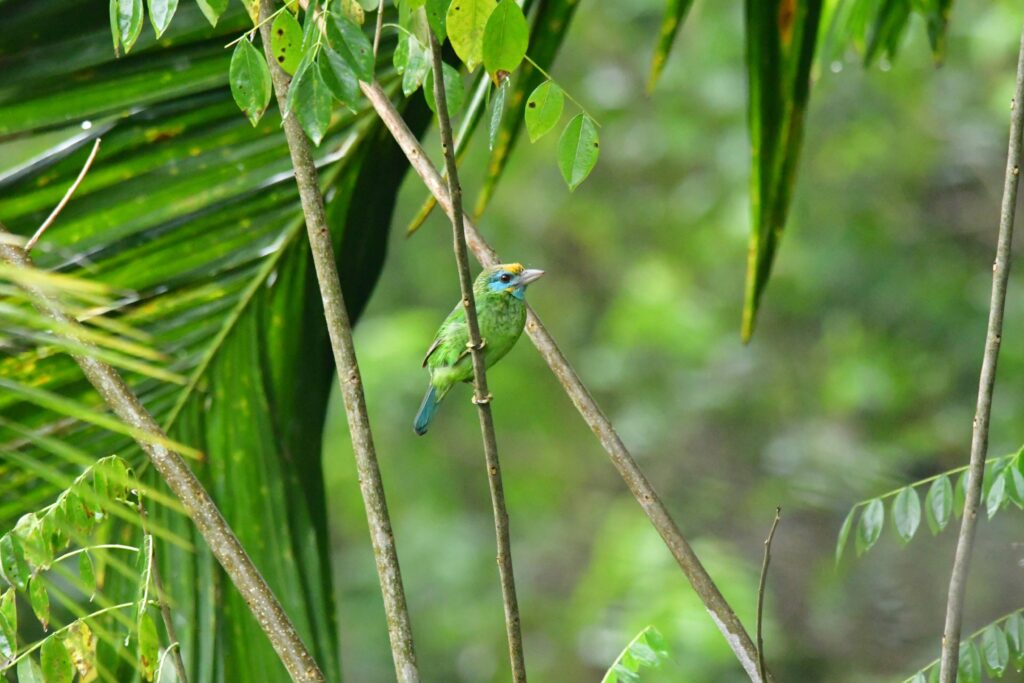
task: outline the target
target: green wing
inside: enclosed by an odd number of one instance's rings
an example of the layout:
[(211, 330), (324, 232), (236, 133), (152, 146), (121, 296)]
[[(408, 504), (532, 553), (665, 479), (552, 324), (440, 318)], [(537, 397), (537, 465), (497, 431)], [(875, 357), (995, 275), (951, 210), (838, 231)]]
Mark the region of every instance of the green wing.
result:
[(427, 367), (429, 362), (434, 354), (440, 352), (434, 360), (433, 366), (454, 366), (465, 357), (468, 356), (469, 351), (467, 347), (468, 333), (465, 316), (465, 310), (461, 303), (456, 305), (452, 311), (439, 328), (434, 339), (423, 360), (423, 367)]

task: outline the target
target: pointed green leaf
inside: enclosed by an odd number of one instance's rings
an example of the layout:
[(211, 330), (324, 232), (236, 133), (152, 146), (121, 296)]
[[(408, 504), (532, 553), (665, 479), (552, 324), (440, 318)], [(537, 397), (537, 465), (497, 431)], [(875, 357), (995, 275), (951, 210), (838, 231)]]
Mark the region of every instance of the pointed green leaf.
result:
[(975, 644), (971, 641), (965, 641), (960, 644), (959, 667), (958, 682), (965, 683), (977, 683), (981, 680), (982, 663), (980, 654)]
[(1016, 664), (1019, 668), (1024, 662), (1024, 615), (1019, 611), (1010, 615), (1004, 623), (1003, 627)]
[(989, 673), (995, 677), (999, 677), (1006, 671), (1009, 661), (1009, 648), (1006, 635), (997, 624), (990, 624), (983, 632), (981, 636), (981, 649), (985, 666)]
[(330, 123), (332, 94), (322, 77), (319, 68), (311, 62), (305, 60), (290, 84), (289, 93), (289, 115), (295, 116), (310, 139), (318, 147), (325, 134)]
[(565, 98), (562, 89), (555, 83), (549, 80), (543, 83), (532, 92), (526, 102), (524, 116), (526, 126), (531, 142), (535, 142), (556, 126), (563, 112)]
[(924, 673), (922, 671), (918, 671), (913, 677), (910, 681), (910, 683), (928, 683)]
[(937, 534), (946, 527), (952, 514), (953, 498), (953, 488), (947, 475), (942, 475), (932, 483), (926, 496), (925, 503), (926, 518), (933, 534)]
[(18, 661), (17, 674), (19, 683), (47, 683), (39, 666), (32, 657), (25, 657)]
[(279, 66), (290, 75), (294, 75), (303, 57), (302, 47), (303, 37), (303, 30), (295, 17), (288, 10), (279, 13), (273, 22), (271, 29), (271, 52)]
[(447, 13), (450, 6), (451, 0), (426, 0), (425, 7), (428, 24), (437, 38), (439, 43), (443, 44), (447, 37), (446, 28)]
[(48, 593), (43, 579), (38, 575), (31, 578), (28, 585), (28, 592), (30, 604), (37, 618), (40, 622), (44, 631), (48, 629), (50, 617), (50, 606)]
[(79, 578), (83, 585), (84, 592), (88, 594), (91, 602), (95, 596), (97, 584), (94, 567), (90, 554), (86, 551), (79, 554), (78, 565)]
[(9, 584), (13, 585), (22, 590), (26, 589), (30, 576), (30, 572), (20, 540), (12, 532), (0, 537), (0, 571)]
[(152, 681), (158, 663), (160, 643), (155, 623), (147, 610), (142, 616), (139, 626), (138, 641), (138, 657), (141, 671), (147, 681)]
[(471, 73), (483, 58), (484, 35), (488, 20), (498, 4), (494, 0), (452, 0), (446, 13), (446, 29), (453, 48)]
[(232, 56), (229, 72), (230, 87), (235, 102), (246, 115), (252, 125), (256, 126), (269, 104), (271, 93), (271, 82), (269, 70), (263, 55), (246, 39), (242, 39), (237, 45)]
[(572, 119), (564, 131), (559, 141), (558, 160), (561, 173), (570, 190), (575, 190), (588, 176), (597, 162), (600, 150), (598, 133), (595, 122), (588, 116), (584, 114), (580, 114)]
[[(228, 0), (196, 0), (199, 7), (205, 17), (212, 26), (216, 26), (221, 15), (226, 11), (228, 4)], [(282, 12), (282, 14), (287, 14), (287, 12)]]
[(668, 0), (666, 8), (659, 31), (659, 38), (652, 59), (649, 77), (647, 83), (647, 89), (648, 93), (652, 92), (660, 76), (679, 29), (684, 21), (689, 10), (694, 0)]
[(116, 27), (116, 34), (115, 45), (120, 44), (126, 55), (131, 49), (140, 35), (144, 16), (142, 0), (111, 0), (110, 8), (112, 26)]
[[(465, 97), (465, 91), (461, 76), (458, 71), (444, 62), (442, 69), (444, 76), (445, 93), (450, 116), (454, 116), (462, 107)], [(433, 73), (430, 69), (424, 82), (423, 91), (426, 102), (431, 111), (436, 112), (436, 105), (434, 96)]]
[(178, 0), (147, 0), (150, 20), (155, 32), (157, 38), (161, 37), (169, 26), (175, 14), (178, 4)]
[(68, 652), (61, 639), (55, 636), (50, 636), (43, 642), (40, 654), (43, 677), (47, 683), (71, 683), (74, 673), (74, 668)]
[(1015, 465), (1011, 465), (1004, 470), (1002, 475), (1006, 480), (1005, 486), (1008, 498), (1016, 505), (1020, 508), (1024, 509), (1024, 475)]
[(414, 35), (410, 35), (401, 42), (407, 46), (407, 57), (402, 84), (403, 94), (407, 97), (413, 94), (423, 83), (431, 67), (431, 60), (430, 53)]
[(966, 495), (966, 488), (970, 480), (970, 471), (966, 470), (961, 475), (955, 487), (953, 501), (953, 513), (958, 518), (961, 516), (965, 507)]
[(492, 109), (489, 128), (488, 145), (489, 150), (493, 150), (501, 127), (501, 121), (505, 106), (506, 96), (510, 86), (510, 79), (507, 76), (497, 88), (491, 103)]
[(3, 662), (9, 660), (15, 656), (17, 651), (17, 616), (15, 590), (12, 586), (6, 590), (0, 598), (0, 668), (4, 667)]
[(519, 67), (527, 51), (529, 39), (529, 28), (522, 10), (514, 0), (501, 0), (488, 18), (483, 35), (482, 56), (485, 68), (492, 75), (502, 71), (511, 73)]
[(1007, 496), (1006, 483), (1006, 479), (1000, 474), (994, 477), (990, 488), (986, 497), (987, 514), (990, 519), (994, 516), (1006, 501)]
[(892, 505), (892, 510), (896, 531), (904, 543), (909, 542), (913, 537), (919, 525), (921, 512), (919, 499), (916, 490), (908, 486), (898, 492)]
[(361, 93), (356, 76), (349, 65), (332, 49), (325, 47), (320, 52), (317, 59), (321, 77), (332, 95), (351, 111), (356, 112)]
[(13, 531), (20, 541), (23, 549), (24, 555), (30, 566), (43, 569), (48, 568), (53, 559), (53, 549), (44, 537), (42, 524), (38, 516), (34, 513), (28, 513), (19, 519)]
[(884, 522), (884, 505), (880, 499), (876, 498), (867, 503), (860, 518), (856, 539), (856, 548), (858, 556), (869, 550), (878, 541)]
[(856, 514), (857, 508), (853, 506), (848, 513), (841, 526), (838, 536), (835, 554), (835, 558), (836, 564), (840, 563), (853, 523)]
[(327, 37), (330, 45), (349, 65), (360, 81), (369, 83), (373, 81), (374, 75), (374, 59), (372, 45), (363, 30), (348, 18), (342, 15), (332, 13), (327, 22)]

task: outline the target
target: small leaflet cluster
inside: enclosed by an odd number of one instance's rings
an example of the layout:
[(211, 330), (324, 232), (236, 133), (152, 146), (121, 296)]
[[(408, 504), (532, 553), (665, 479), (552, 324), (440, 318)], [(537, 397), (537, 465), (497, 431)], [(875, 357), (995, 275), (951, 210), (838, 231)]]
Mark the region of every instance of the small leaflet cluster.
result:
[[(836, 562), (840, 561), (856, 520), (855, 548), (858, 556), (868, 551), (880, 539), (886, 516), (885, 508), (888, 501), (894, 530), (904, 545), (911, 540), (919, 527), (922, 515), (921, 492), (925, 492), (923, 510), (925, 519), (934, 536), (945, 529), (954, 515), (959, 517), (964, 507), (966, 485), (971, 475), (966, 467), (961, 467), (909, 485), (869, 500), (859, 502), (851, 508), (839, 532), (836, 550)], [(1024, 511), (1024, 449), (1016, 453), (989, 460), (986, 464), (983, 486), (982, 507), (990, 519), (1000, 510), (1012, 505)], [(951, 481), (959, 476), (955, 486)]]
[(668, 658), (668, 649), (663, 637), (654, 626), (647, 626), (629, 643), (612, 664), (602, 679), (600, 683), (640, 683), (640, 672), (642, 668), (658, 669)]
[[(77, 673), (83, 681), (95, 678), (96, 638), (88, 623), (89, 618), (113, 609), (109, 607), (76, 620), (54, 631), (37, 644), (19, 647), (16, 593), (20, 593), (26, 598), (43, 630), (49, 630), (51, 617), (48, 571), (52, 569), (94, 600), (101, 584), (88, 543), (100, 524), (115, 512), (114, 506), (123, 506), (119, 516), (136, 514), (131, 500), (133, 475), (126, 462), (117, 456), (108, 456), (89, 467), (48, 507), (21, 517), (14, 528), (0, 537), (0, 578), (9, 585), (0, 597), (0, 674), (14, 668), (21, 682), (69, 683)], [(148, 535), (144, 545), (147, 550), (139, 553), (138, 568), (144, 584), (139, 587), (140, 600), (120, 606), (135, 608), (134, 630), (128, 635), (135, 645), (140, 672), (147, 681), (152, 681), (157, 668), (160, 641), (154, 621), (147, 611), (152, 542)], [(60, 566), (73, 559), (77, 562), (77, 573)], [(73, 552), (57, 555), (73, 544), (78, 547)]]
[[(991, 678), (999, 678), (1012, 669), (1019, 671), (1024, 670), (1024, 612), (1018, 610), (1005, 616), (972, 634), (961, 642), (958, 673), (957, 679), (959, 683), (979, 683), (985, 673)], [(937, 682), (940, 670), (939, 661), (935, 660), (902, 683), (928, 683)]]

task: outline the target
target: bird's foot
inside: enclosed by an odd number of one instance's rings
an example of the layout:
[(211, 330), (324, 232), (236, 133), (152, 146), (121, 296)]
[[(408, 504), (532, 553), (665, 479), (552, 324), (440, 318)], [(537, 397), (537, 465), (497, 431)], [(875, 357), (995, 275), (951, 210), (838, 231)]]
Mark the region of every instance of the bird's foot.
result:
[(488, 393), (486, 397), (480, 397), (474, 394), (472, 401), (475, 405), (483, 405), (491, 403), (493, 396), (492, 394)]
[(466, 343), (466, 348), (472, 351), (472, 350), (481, 351), (485, 348), (486, 344), (486, 339), (482, 338), (481, 337), (480, 344), (477, 346), (470, 341)]

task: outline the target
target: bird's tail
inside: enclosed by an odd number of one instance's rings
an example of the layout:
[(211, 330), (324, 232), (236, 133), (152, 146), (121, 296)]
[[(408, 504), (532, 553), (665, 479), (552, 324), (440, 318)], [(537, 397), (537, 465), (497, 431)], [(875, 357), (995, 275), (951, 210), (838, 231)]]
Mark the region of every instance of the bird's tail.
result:
[(414, 424), (414, 430), (416, 434), (422, 436), (427, 432), (430, 422), (440, 403), (440, 397), (437, 396), (437, 391), (435, 387), (431, 385), (425, 395), (415, 419)]

